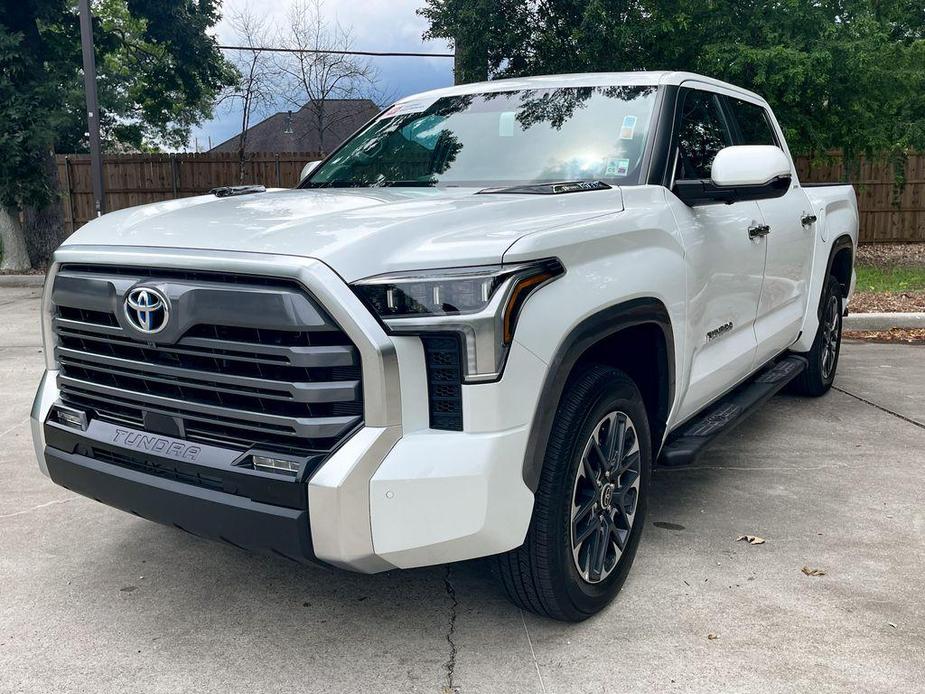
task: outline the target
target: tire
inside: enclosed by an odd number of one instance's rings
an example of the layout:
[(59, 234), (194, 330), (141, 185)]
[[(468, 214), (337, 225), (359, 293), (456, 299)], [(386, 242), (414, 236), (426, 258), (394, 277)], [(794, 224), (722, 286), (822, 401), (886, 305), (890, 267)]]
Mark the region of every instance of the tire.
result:
[(802, 354), (808, 361), (808, 366), (791, 384), (791, 391), (805, 396), (818, 397), (826, 393), (831, 387), (835, 378), (838, 362), (842, 332), (842, 286), (834, 275), (829, 275), (820, 301), (819, 314), (819, 325), (810, 351)]
[[(575, 622), (584, 620), (606, 607), (620, 590), (631, 567), (645, 520), (651, 470), (651, 440), (645, 407), (637, 386), (626, 374), (614, 368), (592, 365), (581, 368), (571, 379), (557, 409), (535, 498), (533, 517), (523, 546), (496, 557), (496, 571), (509, 598), (521, 608), (558, 620)], [(597, 552), (601, 539), (606, 538), (603, 552)], [(616, 442), (624, 441), (622, 456)], [(587, 535), (580, 543), (577, 535)]]

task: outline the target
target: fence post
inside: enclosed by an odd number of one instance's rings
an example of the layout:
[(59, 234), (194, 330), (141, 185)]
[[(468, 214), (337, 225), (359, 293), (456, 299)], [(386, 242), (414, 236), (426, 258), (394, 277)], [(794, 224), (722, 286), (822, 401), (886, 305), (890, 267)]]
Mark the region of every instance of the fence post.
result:
[(176, 159), (174, 154), (169, 154), (169, 158), (171, 173), (173, 198), (176, 199), (178, 198), (178, 193), (177, 168)]
[(64, 159), (65, 161), (65, 185), (67, 189), (70, 230), (71, 235), (76, 229), (76, 220), (74, 204), (73, 190), (71, 170), (71, 162), (70, 157), (66, 155)]
[(276, 185), (279, 189), (282, 187), (281, 178), (280, 159), (278, 151), (275, 155), (275, 163)]

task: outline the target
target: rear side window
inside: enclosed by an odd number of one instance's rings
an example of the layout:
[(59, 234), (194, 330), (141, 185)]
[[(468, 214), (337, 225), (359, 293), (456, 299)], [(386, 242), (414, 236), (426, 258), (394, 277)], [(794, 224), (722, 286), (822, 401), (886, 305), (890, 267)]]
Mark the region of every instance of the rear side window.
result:
[(778, 145), (770, 119), (766, 109), (755, 104), (735, 99), (730, 97), (729, 104), (737, 124), (740, 136), (740, 144), (747, 145)]
[(678, 148), (678, 155), (675, 180), (698, 180), (709, 179), (714, 158), (720, 150), (732, 144), (732, 137), (723, 115), (718, 96), (712, 93), (690, 89), (684, 97), (679, 127)]

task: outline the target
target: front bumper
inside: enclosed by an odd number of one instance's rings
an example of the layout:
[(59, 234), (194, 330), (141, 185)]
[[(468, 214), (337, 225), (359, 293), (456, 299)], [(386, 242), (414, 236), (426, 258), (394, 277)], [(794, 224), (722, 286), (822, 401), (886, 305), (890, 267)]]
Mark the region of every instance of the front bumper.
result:
[(464, 432), (430, 430), (424, 353), (419, 338), (386, 336), (342, 281), (324, 265), (295, 258), (238, 254), (226, 258), (194, 253), (68, 248), (56, 255), (57, 262), (106, 262), (197, 268), (208, 266), (297, 279), (327, 307), (362, 352), (366, 406), (365, 426), (352, 435), (299, 488), (300, 508), (242, 494), (240, 490), (211, 489), (102, 460), (49, 439), (49, 414), (58, 399), (55, 365), (50, 363), (37, 393), (32, 413), (32, 430), (40, 468), (56, 482), (82, 494), (146, 518), (253, 550), (267, 550), (300, 561), (317, 561), (364, 573), (450, 562), (498, 553), (519, 546), (525, 537), (533, 509), (533, 495), (523, 480), (522, 468), (529, 427), (547, 365), (514, 342), (503, 379), (497, 382), (463, 387)]
[(249, 550), (266, 550), (300, 562), (314, 560), (306, 510), (293, 509), (256, 502), (244, 497), (161, 478), (80, 455), (47, 447), (45, 461), (52, 481), (73, 491), (152, 521), (174, 526), (200, 536), (223, 541)]
[[(503, 552), (522, 543), (532, 512), (533, 496), (523, 482), (520, 465), (526, 445), (527, 427), (519, 427), (503, 432), (464, 433), (421, 430), (402, 437), (400, 427), (364, 428), (356, 433), (321, 466), (307, 483), (286, 482), (298, 488), (297, 494), (264, 486), (247, 486), (235, 481), (232, 458), (206, 466), (189, 464), (173, 466), (164, 457), (121, 448), (113, 442), (110, 424), (92, 422), (87, 432), (72, 432), (49, 417), (57, 398), (54, 372), (48, 371), (42, 381), (33, 408), (32, 427), (40, 468), (56, 483), (72, 491), (155, 522), (178, 527), (190, 533), (254, 551), (267, 551), (302, 563), (318, 562), (364, 573), (445, 563)], [(190, 482), (200, 475), (224, 481), (221, 489)], [(117, 462), (120, 457), (135, 458), (130, 466)]]

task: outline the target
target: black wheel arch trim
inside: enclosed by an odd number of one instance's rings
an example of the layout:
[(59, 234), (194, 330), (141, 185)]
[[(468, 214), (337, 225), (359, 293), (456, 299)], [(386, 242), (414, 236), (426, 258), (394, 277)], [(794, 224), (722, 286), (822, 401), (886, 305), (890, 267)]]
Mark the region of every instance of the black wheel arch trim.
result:
[[(654, 324), (662, 330), (665, 343), (665, 375), (667, 382), (667, 413), (674, 401), (675, 383), (675, 355), (673, 331), (666, 306), (656, 298), (640, 298), (627, 301), (604, 309), (583, 320), (563, 340), (549, 363), (532, 421), (523, 464), (523, 480), (531, 491), (536, 492), (543, 467), (546, 447), (558, 406), (574, 367), (585, 353), (599, 342), (629, 328), (647, 324)], [(658, 423), (652, 422), (649, 427), (664, 433), (664, 422)], [(657, 455), (657, 444), (653, 448), (653, 458)]]
[[(843, 234), (833, 241), (828, 257), (825, 278), (828, 278), (832, 271), (833, 264), (836, 256), (843, 250), (848, 249), (851, 253), (851, 263), (849, 270), (853, 269), (855, 258), (855, 252), (854, 243), (849, 234)], [(847, 286), (843, 288), (843, 296), (847, 296), (848, 288)]]

